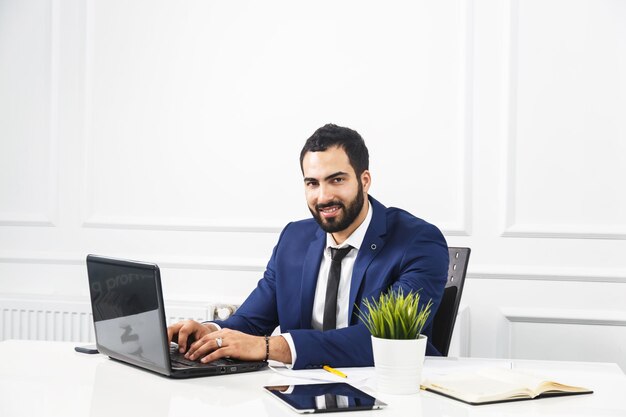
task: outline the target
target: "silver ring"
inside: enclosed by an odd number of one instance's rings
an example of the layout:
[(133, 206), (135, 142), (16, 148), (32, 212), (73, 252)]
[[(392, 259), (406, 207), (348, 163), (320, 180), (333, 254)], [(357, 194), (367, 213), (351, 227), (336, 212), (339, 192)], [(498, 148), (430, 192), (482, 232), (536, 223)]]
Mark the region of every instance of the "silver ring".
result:
[(216, 338), (215, 340), (219, 349), (220, 347), (221, 349), (223, 341), (221, 337)]

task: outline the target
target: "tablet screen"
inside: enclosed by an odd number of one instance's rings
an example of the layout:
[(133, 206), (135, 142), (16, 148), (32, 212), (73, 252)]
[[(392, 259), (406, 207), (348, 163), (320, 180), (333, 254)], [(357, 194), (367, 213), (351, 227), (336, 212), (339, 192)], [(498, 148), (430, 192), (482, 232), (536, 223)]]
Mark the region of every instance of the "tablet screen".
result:
[(366, 393), (346, 383), (322, 383), (320, 384), (290, 385), (278, 386), (269, 386), (263, 387), (271, 394), (280, 399), (294, 410), (300, 413), (313, 413), (379, 409), (387, 405)]

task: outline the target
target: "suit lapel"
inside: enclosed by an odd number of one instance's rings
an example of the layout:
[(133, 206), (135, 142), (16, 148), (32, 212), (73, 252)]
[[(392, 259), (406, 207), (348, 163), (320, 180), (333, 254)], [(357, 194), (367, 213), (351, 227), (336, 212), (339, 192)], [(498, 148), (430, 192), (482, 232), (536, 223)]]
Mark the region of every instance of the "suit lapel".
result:
[(314, 240), (310, 244), (303, 264), (301, 292), (301, 328), (306, 329), (311, 328), (312, 312), (318, 275), (324, 248), (326, 243), (326, 233), (319, 229)]
[(367, 269), (372, 261), (381, 251), (386, 243), (383, 237), (386, 233), (387, 228), (386, 221), (386, 208), (372, 197), (369, 197), (373, 211), (373, 215), (369, 226), (356, 259), (352, 275), (350, 288), (349, 309), (348, 315), (349, 321), (352, 316), (357, 295), (365, 275)]

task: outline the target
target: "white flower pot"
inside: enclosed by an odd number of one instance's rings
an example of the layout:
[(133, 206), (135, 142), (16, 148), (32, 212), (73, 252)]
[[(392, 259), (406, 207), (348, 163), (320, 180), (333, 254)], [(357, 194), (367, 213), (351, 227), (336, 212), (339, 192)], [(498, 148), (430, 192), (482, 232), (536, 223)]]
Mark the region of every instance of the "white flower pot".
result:
[(413, 394), (419, 392), (427, 342), (427, 336), (420, 335), (419, 339), (403, 340), (385, 339), (377, 338), (372, 336), (372, 341), (373, 353), (378, 391), (393, 394)]

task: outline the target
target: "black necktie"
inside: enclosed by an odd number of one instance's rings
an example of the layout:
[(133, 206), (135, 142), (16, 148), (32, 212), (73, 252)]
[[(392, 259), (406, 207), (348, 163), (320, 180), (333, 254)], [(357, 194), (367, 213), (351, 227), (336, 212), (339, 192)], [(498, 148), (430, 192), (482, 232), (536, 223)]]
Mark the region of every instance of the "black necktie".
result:
[(323, 326), (323, 330), (336, 329), (337, 296), (341, 272), (341, 263), (343, 259), (353, 248), (349, 246), (344, 248), (338, 249), (331, 248), (331, 264), (328, 279), (324, 309)]

